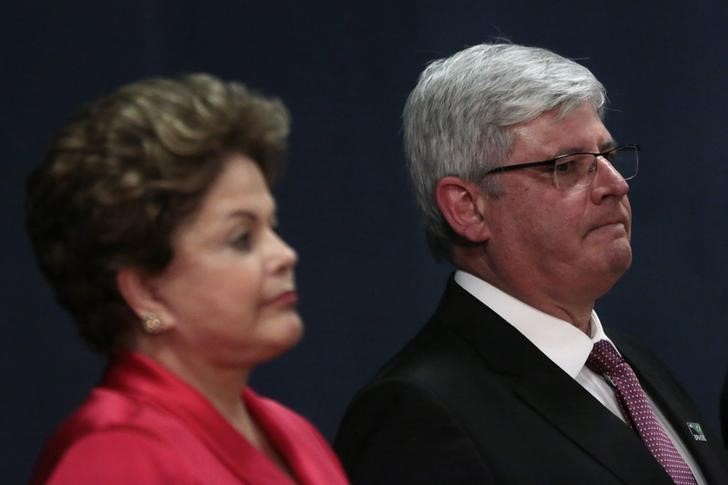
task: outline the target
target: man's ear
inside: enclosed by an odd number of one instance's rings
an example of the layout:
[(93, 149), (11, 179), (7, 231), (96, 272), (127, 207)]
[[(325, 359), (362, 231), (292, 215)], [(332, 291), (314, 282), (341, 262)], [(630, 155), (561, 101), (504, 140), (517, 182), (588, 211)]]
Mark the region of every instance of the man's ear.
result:
[(173, 324), (173, 319), (163, 302), (159, 297), (155, 289), (154, 282), (154, 278), (141, 269), (133, 267), (124, 267), (117, 271), (116, 278), (117, 289), (128, 305), (143, 323), (150, 318), (155, 318), (161, 322), (160, 324), (167, 328)]
[(487, 241), (490, 236), (487, 221), (484, 214), (484, 200), (481, 189), (476, 185), (453, 176), (448, 176), (439, 180), (435, 192), (437, 204), (443, 216), (455, 233), (468, 241), (475, 243), (481, 243)]

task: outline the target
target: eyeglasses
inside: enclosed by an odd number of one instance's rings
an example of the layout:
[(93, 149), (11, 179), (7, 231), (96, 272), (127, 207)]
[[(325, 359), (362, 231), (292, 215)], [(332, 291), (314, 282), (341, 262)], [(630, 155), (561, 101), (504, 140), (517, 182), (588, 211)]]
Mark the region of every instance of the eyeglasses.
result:
[(625, 181), (633, 179), (637, 175), (639, 162), (638, 158), (639, 144), (625, 144), (600, 153), (581, 152), (562, 155), (553, 159), (541, 161), (502, 166), (494, 168), (485, 173), (484, 177), (492, 174), (536, 167), (552, 167), (554, 185), (560, 190), (582, 189), (590, 186), (594, 179), (598, 168), (597, 158), (602, 157), (616, 170)]

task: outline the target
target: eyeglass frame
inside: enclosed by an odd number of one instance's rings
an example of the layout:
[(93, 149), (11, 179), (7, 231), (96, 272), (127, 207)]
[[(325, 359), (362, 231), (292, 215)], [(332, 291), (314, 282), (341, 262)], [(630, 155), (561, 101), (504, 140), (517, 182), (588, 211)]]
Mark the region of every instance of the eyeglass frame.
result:
[[(609, 163), (609, 159), (605, 156), (611, 153), (628, 149), (633, 150), (638, 154), (639, 152), (639, 144), (623, 144), (598, 153), (586, 152), (576, 152), (558, 156), (552, 159), (540, 161), (520, 163), (518, 164), (495, 167), (487, 171), (481, 178), (481, 179), (492, 174), (530, 168), (545, 166), (550, 166), (555, 169), (557, 162), (565, 158), (581, 155), (590, 155), (594, 156), (595, 162), (598, 157), (602, 157)], [(634, 179), (638, 173), (639, 163), (639, 159), (637, 156), (637, 169), (633, 175), (625, 177), (620, 174), (625, 181)]]

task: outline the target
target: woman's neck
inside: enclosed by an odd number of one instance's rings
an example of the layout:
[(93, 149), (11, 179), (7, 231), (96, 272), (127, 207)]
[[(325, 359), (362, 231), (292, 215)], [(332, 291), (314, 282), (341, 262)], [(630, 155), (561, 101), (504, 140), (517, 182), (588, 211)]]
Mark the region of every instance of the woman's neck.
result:
[(182, 380), (202, 394), (233, 428), (245, 438), (251, 445), (268, 458), (285, 474), (295, 482), (291, 470), (264, 431), (253, 418), (242, 398), (242, 394), (251, 373), (251, 369), (227, 368), (193, 359), (186, 355), (183, 359), (167, 347), (143, 345), (136, 345), (132, 350), (142, 353), (158, 362)]

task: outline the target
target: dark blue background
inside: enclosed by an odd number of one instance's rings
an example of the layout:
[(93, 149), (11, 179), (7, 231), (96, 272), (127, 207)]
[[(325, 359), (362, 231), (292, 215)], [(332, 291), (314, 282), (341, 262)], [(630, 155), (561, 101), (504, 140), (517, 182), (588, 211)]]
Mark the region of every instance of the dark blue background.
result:
[(728, 132), (728, 4), (723, 0), (652, 2), (635, 0), (571, 1), (512, 0), (507, 2), (467, 1), (326, 2), (129, 0), (104, 2), (6, 1), (0, 7), (2, 107), (0, 121), (3, 145), (2, 218), (6, 240), (1, 253), (4, 338), (0, 477), (9, 483), (25, 482), (40, 446), (58, 422), (82, 400), (102, 370), (102, 360), (84, 349), (67, 315), (54, 304), (50, 291), (35, 267), (22, 226), (23, 184), (28, 171), (42, 159), (49, 138), (82, 103), (140, 77), (206, 71), (282, 97), (293, 114), (292, 148), (287, 176), (276, 188), (283, 234), (300, 253), (298, 281), (308, 335), (294, 351), (255, 372), (254, 387), (300, 411), (331, 438), (347, 401), (384, 360), (421, 326), (437, 301), (450, 267), (434, 263), (427, 254), (406, 180), (399, 127), (402, 103), (426, 62), (479, 42), (505, 37), (515, 42), (546, 47), (586, 64), (607, 87), (611, 102), (606, 123), (618, 140), (642, 144), (640, 176), (632, 183), (635, 262), (625, 277), (597, 306), (602, 322), (637, 335), (667, 361), (704, 411), (707, 423), (717, 429), (719, 388), (726, 368), (728, 332), (725, 316), (728, 218), (724, 191), (728, 177), (724, 153)]

